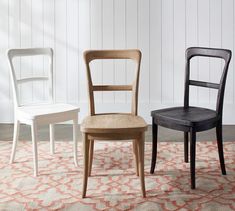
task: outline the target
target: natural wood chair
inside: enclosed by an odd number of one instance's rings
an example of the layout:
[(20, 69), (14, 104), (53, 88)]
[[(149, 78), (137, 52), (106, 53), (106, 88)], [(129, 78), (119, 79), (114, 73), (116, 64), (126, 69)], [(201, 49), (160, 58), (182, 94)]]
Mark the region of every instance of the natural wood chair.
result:
[[(140, 176), (141, 188), (143, 197), (145, 197), (144, 167), (144, 135), (147, 128), (147, 125), (143, 118), (137, 116), (138, 104), (138, 94), (139, 76), (141, 57), (141, 52), (138, 50), (91, 50), (84, 53), (84, 57), (86, 65), (88, 82), (89, 100), (90, 115), (84, 119), (81, 125), (81, 130), (83, 134), (84, 158), (83, 192), (82, 197), (86, 196), (87, 183), (88, 177), (91, 173), (93, 156), (94, 140), (133, 140), (133, 152), (136, 164), (136, 174)], [(91, 61), (102, 59), (132, 59), (137, 65), (135, 79), (131, 85), (93, 85), (92, 80), (91, 73), (89, 65)], [(114, 113), (96, 114), (95, 110), (94, 93), (96, 91), (132, 91), (132, 109), (131, 113)]]
[[(169, 128), (185, 132), (184, 133), (184, 156), (185, 162), (188, 162), (188, 133), (190, 133), (190, 160), (191, 182), (191, 188), (195, 190), (195, 161), (196, 139), (196, 132), (200, 132), (216, 127), (217, 141), (220, 162), (222, 174), (225, 175), (226, 173), (224, 161), (223, 149), (222, 130), (222, 119), (223, 107), (224, 93), (226, 81), (227, 73), (232, 54), (230, 50), (222, 49), (207, 48), (195, 47), (191, 47), (186, 50), (186, 73), (185, 82), (184, 103), (184, 107), (178, 107), (156, 110), (151, 112), (152, 120), (152, 160), (150, 173), (154, 173), (156, 163), (157, 149), (157, 139), (158, 125)], [(225, 62), (223, 72), (219, 84), (215, 83), (206, 82), (200, 81), (190, 80), (190, 59), (197, 56), (206, 57), (213, 57), (223, 59)], [(216, 106), (216, 110), (206, 109), (207, 108), (193, 107), (189, 106), (189, 85), (193, 86), (197, 86), (209, 88), (218, 89), (217, 102)]]
[[(50, 125), (50, 150), (51, 154), (54, 154), (54, 123), (62, 122), (70, 120), (73, 120), (73, 131), (74, 153), (74, 161), (76, 166), (78, 165), (77, 160), (77, 134), (78, 116), (79, 108), (75, 106), (67, 104), (57, 103), (54, 102), (53, 87), (53, 50), (50, 48), (30, 48), (26, 49), (12, 49), (8, 50), (7, 54), (10, 68), (11, 72), (11, 78), (13, 90), (14, 106), (14, 120), (14, 130), (12, 151), (10, 160), (10, 164), (14, 162), (15, 154), (19, 135), (20, 123), (23, 123), (31, 126), (32, 140), (33, 148), (34, 172), (34, 176), (38, 176), (38, 164), (37, 141), (37, 130), (38, 126), (48, 124)], [(49, 59), (49, 69), (48, 76), (44, 77), (34, 77), (34, 76), (25, 78), (17, 79), (13, 62), (14, 58), (19, 57), (25, 57), (40, 56), (38, 55), (44, 56)], [(19, 97), (19, 84), (31, 82), (34, 81), (47, 81), (48, 83), (49, 101), (41, 103), (26, 105), (22, 104)]]

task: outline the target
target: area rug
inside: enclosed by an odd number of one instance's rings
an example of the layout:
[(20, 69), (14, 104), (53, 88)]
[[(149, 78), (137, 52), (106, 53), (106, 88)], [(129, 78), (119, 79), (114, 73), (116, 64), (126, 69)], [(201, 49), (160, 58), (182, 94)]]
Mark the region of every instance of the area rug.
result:
[(31, 141), (19, 142), (16, 155), (16, 162), (13, 164), (8, 164), (11, 148), (11, 142), (2, 141), (0, 144), (0, 210), (118, 210), (209, 210), (213, 211), (220, 210), (235, 210), (235, 142), (225, 142), (224, 147), (227, 172), (226, 176), (221, 175), (218, 159), (217, 148), (216, 142), (201, 142), (197, 143), (196, 179), (196, 190), (190, 190), (190, 181), (189, 164), (183, 162), (183, 144), (178, 142), (163, 142), (159, 143), (156, 171), (154, 175), (149, 174), (151, 151), (151, 143), (145, 143), (145, 179), (147, 194), (146, 198), (141, 198), (140, 184), (139, 179), (135, 174), (135, 170), (132, 155), (132, 144), (129, 142), (96, 142), (92, 174), (88, 181), (87, 198), (81, 199), (82, 181), (82, 168), (83, 164), (82, 153), (82, 147), (79, 142), (78, 153), (79, 166), (76, 168), (73, 163), (72, 150), (72, 142), (62, 141), (56, 143), (56, 155), (49, 155), (49, 142), (38, 142), (39, 158), (39, 177), (33, 177), (32, 164), (32, 150)]

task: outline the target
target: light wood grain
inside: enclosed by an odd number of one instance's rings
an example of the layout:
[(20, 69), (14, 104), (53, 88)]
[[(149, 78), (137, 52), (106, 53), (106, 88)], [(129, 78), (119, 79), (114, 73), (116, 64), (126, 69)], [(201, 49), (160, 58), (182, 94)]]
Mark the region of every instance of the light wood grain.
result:
[(137, 143), (135, 143), (139, 140), (134, 140), (132, 141), (133, 147), (133, 154), (135, 158), (135, 163), (136, 171), (136, 175), (139, 176), (139, 164), (138, 163), (139, 159), (138, 152)]
[(81, 130), (82, 132), (95, 133), (125, 133), (142, 132), (146, 131), (147, 127), (146, 123), (142, 117), (133, 115), (131, 114), (102, 114), (104, 115), (99, 115), (89, 116), (84, 119), (81, 125)]
[(130, 85), (108, 85), (104, 86), (93, 86), (93, 91), (132, 91), (132, 86)]
[[(90, 111), (90, 115), (94, 115), (95, 113), (95, 108), (94, 95), (93, 91), (106, 91), (113, 91), (132, 90), (132, 111), (131, 109), (132, 114), (137, 115), (138, 106), (137, 101), (138, 103), (138, 96), (139, 76), (140, 68), (141, 56), (141, 52), (138, 50), (134, 49), (135, 50), (92, 50), (86, 51), (84, 52), (84, 56), (87, 73), (88, 84), (89, 98)], [(101, 59), (129, 59), (133, 60), (137, 64), (136, 67), (136, 71), (135, 78), (132, 84), (128, 85), (118, 85), (120, 86), (111, 85), (93, 86), (90, 68), (90, 62), (94, 60), (98, 60)]]
[(141, 187), (143, 197), (146, 197), (145, 185), (144, 172), (144, 144), (145, 138), (143, 133), (142, 132), (142, 136), (141, 138), (137, 140), (138, 157), (139, 159), (138, 158), (139, 166), (139, 171)]
[(93, 159), (94, 144), (94, 140), (90, 140), (89, 153), (89, 169), (88, 173), (89, 175), (87, 176), (91, 176), (92, 165)]
[[(85, 51), (84, 56), (87, 72), (88, 85), (89, 99), (90, 115), (85, 118), (84, 119), (81, 125), (81, 131), (84, 137), (84, 167), (83, 190), (82, 197), (86, 197), (86, 191), (88, 178), (91, 174), (93, 156), (94, 144), (94, 140), (133, 140), (133, 152), (136, 168), (136, 172), (137, 176), (140, 175), (141, 188), (143, 197), (145, 197), (144, 168), (144, 134), (147, 129), (147, 125), (143, 118), (137, 115), (138, 107), (138, 95), (139, 77), (141, 56), (141, 52), (138, 50), (95, 50)], [(93, 85), (90, 67), (90, 62), (99, 59), (132, 59), (136, 64), (136, 73), (132, 84), (124, 85)], [(116, 113), (96, 114), (95, 110), (94, 91), (132, 91), (132, 105), (130, 113)]]
[(84, 162), (83, 181), (83, 188), (82, 197), (84, 198), (86, 194), (87, 185), (89, 166), (89, 149), (90, 141), (91, 140), (87, 139), (87, 135), (85, 133), (83, 136), (83, 148), (84, 154), (83, 152)]

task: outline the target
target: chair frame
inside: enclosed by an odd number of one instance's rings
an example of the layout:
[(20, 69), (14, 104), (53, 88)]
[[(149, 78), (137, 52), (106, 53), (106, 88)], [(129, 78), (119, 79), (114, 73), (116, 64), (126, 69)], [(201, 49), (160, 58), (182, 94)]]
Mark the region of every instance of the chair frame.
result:
[[(225, 87), (228, 69), (232, 54), (231, 50), (223, 49), (210, 48), (196, 47), (191, 47), (186, 50), (185, 82), (184, 97), (184, 109), (189, 109), (189, 86), (196, 86), (208, 88), (218, 89), (216, 108), (216, 121), (212, 121), (207, 123), (203, 125), (190, 127), (191, 126), (184, 126), (176, 124), (169, 122), (160, 122), (153, 117), (154, 110), (152, 113), (152, 137), (153, 135), (152, 144), (153, 144), (152, 151), (152, 157), (150, 173), (154, 173), (156, 163), (157, 151), (157, 141), (158, 125), (169, 128), (185, 132), (184, 133), (184, 158), (185, 162), (188, 162), (188, 144), (189, 140), (188, 133), (190, 133), (190, 160), (191, 182), (191, 188), (195, 190), (195, 162), (196, 140), (196, 132), (204, 131), (212, 128), (216, 127), (217, 142), (220, 162), (222, 174), (225, 175), (226, 173), (223, 150), (222, 127), (223, 104)], [(206, 57), (219, 58), (224, 60), (225, 62), (223, 70), (219, 84), (215, 83), (206, 82), (202, 81), (190, 80), (190, 60), (195, 56)]]
[[(56, 113), (50, 116), (44, 115), (40, 116), (36, 116), (35, 119), (30, 119), (18, 113), (18, 108), (25, 105), (20, 104), (18, 85), (19, 84), (35, 81), (49, 81), (49, 104), (54, 104), (53, 83), (53, 50), (50, 48), (29, 48), (25, 49), (9, 49), (7, 52), (7, 56), (9, 64), (11, 80), (13, 89), (14, 111), (15, 115), (14, 120), (14, 126), (13, 143), (11, 156), (10, 163), (14, 162), (17, 144), (19, 136), (20, 122), (31, 126), (31, 131), (33, 148), (34, 172), (34, 176), (38, 176), (38, 164), (37, 141), (37, 126), (44, 124), (49, 124), (50, 138), (50, 150), (51, 154), (54, 154), (54, 124), (60, 122), (71, 120), (73, 120), (73, 124), (74, 158), (74, 162), (76, 166), (78, 166), (77, 159), (77, 133), (78, 117), (78, 113), (79, 109), (64, 112)], [(46, 56), (49, 60), (49, 72), (48, 77), (29, 77), (21, 79), (18, 79), (17, 80), (13, 63), (13, 59), (17, 57), (25, 57), (40, 56), (38, 55)]]
[[(89, 103), (90, 116), (99, 115), (95, 111), (94, 92), (99, 91), (132, 91), (132, 100), (131, 113), (125, 113), (137, 116), (138, 110), (138, 93), (139, 77), (141, 58), (141, 51), (133, 49), (135, 50), (91, 50), (84, 52), (84, 58), (86, 66), (88, 83)], [(132, 139), (133, 147), (133, 152), (135, 159), (136, 169), (136, 173), (140, 178), (142, 193), (143, 197), (145, 197), (144, 167), (144, 133), (148, 127), (139, 130), (138, 132), (129, 130), (120, 129), (99, 131), (99, 133), (95, 132), (86, 131), (86, 129), (81, 126), (81, 130), (83, 134), (84, 158), (83, 192), (82, 195), (83, 199), (86, 195), (87, 183), (88, 178), (91, 174), (93, 156), (94, 144), (94, 140), (121, 140)], [(93, 85), (92, 80), (90, 67), (90, 63), (94, 60), (102, 60), (105, 59), (129, 59), (134, 61), (137, 65), (136, 70), (135, 79), (131, 85)], [(110, 113), (104, 113), (109, 115), (113, 115)]]
[[(7, 55), (11, 72), (11, 76), (13, 89), (14, 107), (18, 107), (23, 105), (20, 102), (19, 95), (18, 84), (35, 81), (49, 81), (49, 99), (50, 103), (54, 103), (53, 88), (53, 50), (50, 48), (28, 48), (26, 49), (10, 49), (7, 51)], [(21, 79), (16, 79), (15, 68), (14, 70), (13, 59), (16, 57), (36, 56), (41, 56), (39, 55), (43, 55), (48, 57), (49, 61), (49, 76), (47, 77), (29, 77)]]

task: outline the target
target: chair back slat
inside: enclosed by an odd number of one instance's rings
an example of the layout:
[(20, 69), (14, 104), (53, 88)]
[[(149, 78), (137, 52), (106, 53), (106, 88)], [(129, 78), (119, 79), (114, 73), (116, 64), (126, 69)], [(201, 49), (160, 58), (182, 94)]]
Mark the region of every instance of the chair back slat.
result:
[[(226, 49), (209, 48), (197, 47), (191, 47), (186, 50), (186, 54), (185, 81), (184, 103), (184, 107), (187, 108), (189, 105), (189, 87), (190, 85), (203, 87), (209, 88), (218, 89), (216, 108), (216, 110), (218, 117), (222, 119), (222, 111), (223, 107), (224, 93), (227, 75), (229, 64), (231, 59), (232, 53), (230, 50)], [(202, 81), (190, 80), (190, 61), (193, 57), (197, 57), (195, 56), (206, 57), (219, 58), (224, 60), (225, 61), (222, 74), (220, 79), (220, 83), (219, 84), (215, 83), (207, 82)]]
[[(138, 105), (138, 94), (139, 76), (141, 57), (141, 53), (139, 50), (135, 49), (130, 49), (132, 50), (89, 50), (84, 52), (84, 58), (86, 66), (88, 83), (89, 99), (90, 111), (90, 115), (95, 115), (94, 91), (132, 91), (132, 102), (131, 113), (135, 115), (137, 115)], [(137, 64), (135, 78), (132, 84), (128, 85), (93, 85), (92, 79), (91, 75), (90, 62), (94, 60), (104, 60), (107, 59), (128, 59), (132, 60)]]
[(197, 86), (204, 87), (208, 88), (219, 89), (220, 84), (207, 82), (202, 81), (190, 80), (189, 81), (189, 85)]
[(88, 63), (92, 61), (92, 60), (103, 59), (130, 59), (134, 60), (138, 62), (140, 59), (141, 55), (140, 51), (134, 49), (132, 50), (96, 50), (88, 51), (84, 52), (84, 56), (86, 60)]
[[(21, 105), (19, 97), (19, 86), (17, 85), (21, 84), (36, 81), (46, 81), (46, 79), (49, 83), (49, 98), (52, 103), (54, 99), (53, 94), (53, 50), (50, 48), (28, 48), (26, 49), (9, 49), (7, 52), (7, 56), (9, 64), (11, 76), (12, 85), (13, 89), (13, 94), (14, 102), (15, 106), (19, 106)], [(33, 77), (35, 76), (25, 78), (17, 79), (16, 76), (15, 68), (13, 64), (13, 62), (14, 58), (18, 57), (22, 57), (39, 56), (39, 55), (43, 56), (47, 56), (49, 60), (49, 72), (48, 77)]]
[(200, 47), (191, 47), (186, 50), (186, 59), (189, 60), (193, 57), (195, 56), (210, 57), (220, 58), (228, 61), (230, 58), (231, 51), (227, 49), (208, 48)]
[(29, 77), (31, 78), (26, 78), (18, 79), (17, 82), (18, 84), (23, 83), (35, 81), (42, 81), (49, 80), (49, 78), (47, 77), (32, 77), (34, 78)]
[(94, 85), (92, 89), (94, 90), (92, 91), (132, 91), (132, 87), (133, 89), (132, 85)]

